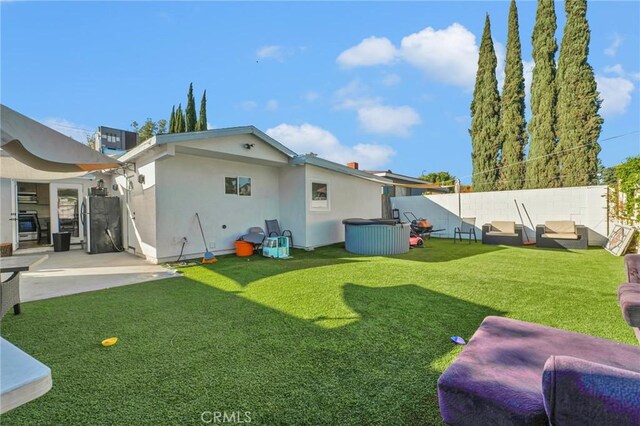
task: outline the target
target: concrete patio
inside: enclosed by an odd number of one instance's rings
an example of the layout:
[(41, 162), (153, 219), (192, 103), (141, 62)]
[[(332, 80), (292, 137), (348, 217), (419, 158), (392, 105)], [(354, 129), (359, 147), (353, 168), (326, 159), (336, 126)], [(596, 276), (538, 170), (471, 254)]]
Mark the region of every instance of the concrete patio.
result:
[(88, 254), (80, 250), (73, 250), (66, 252), (47, 252), (48, 259), (38, 265), (32, 271), (21, 273), (20, 282), (21, 302), (26, 302), (127, 285), (176, 276), (176, 272), (159, 265), (151, 264), (140, 258), (128, 253)]

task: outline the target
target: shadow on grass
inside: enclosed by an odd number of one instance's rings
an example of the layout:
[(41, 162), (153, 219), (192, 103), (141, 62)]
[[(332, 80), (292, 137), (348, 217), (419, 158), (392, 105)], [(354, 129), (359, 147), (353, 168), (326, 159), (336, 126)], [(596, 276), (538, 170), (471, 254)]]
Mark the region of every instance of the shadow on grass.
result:
[[(324, 328), (312, 320), (299, 319), (235, 295), (183, 278), (178, 278), (25, 304), (22, 315), (3, 320), (2, 335), (52, 368), (54, 387), (47, 395), (2, 416), (2, 424), (171, 424), (200, 423), (202, 411), (251, 412), (252, 424), (435, 424), (440, 421), (436, 390), (437, 377), (459, 350), (448, 340), (453, 334), (469, 338), (484, 317), (502, 312), (410, 284), (393, 287), (371, 288), (348, 282), (343, 285), (343, 301), (355, 312), (358, 319), (343, 327)], [(100, 339), (118, 335), (119, 343), (109, 349), (98, 346)]]
[(238, 257), (234, 255), (227, 255), (219, 257), (219, 261), (213, 264), (202, 265), (198, 262), (191, 266), (177, 268), (187, 273), (189, 268), (205, 268), (216, 274), (220, 274), (244, 286), (261, 279), (293, 271), (342, 264), (360, 262), (372, 262), (376, 259), (383, 258), (423, 262), (447, 262), (497, 252), (509, 248), (500, 246), (488, 245), (483, 245), (479, 242), (470, 244), (464, 243), (455, 243), (450, 239), (432, 239), (426, 240), (423, 248), (413, 248), (406, 254), (383, 256), (359, 255), (347, 252), (342, 244), (327, 246), (311, 251), (292, 249), (290, 259), (269, 259), (258, 254), (248, 257)]

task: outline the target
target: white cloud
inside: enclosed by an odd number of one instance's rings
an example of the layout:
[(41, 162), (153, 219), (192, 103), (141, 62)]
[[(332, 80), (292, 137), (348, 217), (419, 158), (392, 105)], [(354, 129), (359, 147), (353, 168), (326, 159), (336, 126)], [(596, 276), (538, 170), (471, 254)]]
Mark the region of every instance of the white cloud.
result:
[(299, 126), (283, 123), (266, 131), (267, 134), (298, 153), (307, 153), (312, 152), (317, 154), (322, 158), (342, 164), (353, 161), (359, 162), (361, 169), (373, 169), (383, 167), (388, 163), (395, 152), (391, 147), (384, 145), (359, 143), (353, 146), (344, 145), (329, 131), (320, 127), (305, 123)]
[(389, 135), (404, 137), (409, 136), (410, 127), (421, 123), (421, 119), (418, 113), (412, 108), (408, 106), (397, 106), (399, 107), (380, 105), (369, 106), (358, 109), (358, 120), (363, 130), (370, 133)]
[(618, 33), (614, 33), (612, 37), (611, 36), (612, 41), (611, 43), (604, 51), (605, 54), (612, 57), (616, 55), (618, 50), (618, 49), (624, 40), (622, 36), (621, 37)]
[(478, 57), (478, 48), (474, 34), (458, 23), (454, 23), (445, 29), (439, 30), (429, 27), (403, 38), (401, 42), (401, 56), (409, 63), (422, 70), (429, 76), (443, 82), (467, 88), (472, 88), (475, 80)]
[(612, 66), (607, 66), (604, 68), (604, 72), (607, 73), (611, 74), (615, 74), (619, 76), (624, 76), (625, 72), (621, 64), (616, 64)]
[(320, 94), (314, 91), (308, 91), (303, 95), (303, 99), (307, 101), (308, 102), (313, 102), (319, 99), (320, 98)]
[(401, 82), (401, 78), (398, 74), (392, 73), (393, 74), (389, 74), (385, 75), (382, 81), (383, 85), (388, 86), (393, 86), (397, 85)]
[(625, 113), (631, 101), (631, 95), (634, 89), (634, 83), (627, 79), (622, 77), (605, 77), (600, 75), (596, 75), (596, 80), (602, 103), (600, 114), (604, 117), (608, 117)]
[(254, 101), (251, 100), (247, 100), (240, 103), (240, 108), (246, 111), (251, 111), (258, 107), (258, 103)]
[(350, 82), (345, 86), (335, 91), (336, 101), (335, 109), (356, 109), (364, 107), (377, 105), (381, 103), (381, 99), (378, 97), (374, 97), (370, 95), (368, 87), (356, 79)]
[(363, 40), (357, 45), (346, 50), (341, 53), (336, 60), (339, 65), (345, 68), (352, 68), (364, 66), (369, 66), (392, 63), (395, 60), (397, 52), (395, 47), (390, 40), (384, 37), (380, 38), (373, 36)]
[(277, 100), (273, 99), (272, 99), (268, 101), (265, 107), (266, 110), (269, 111), (275, 111), (277, 110), (279, 106), (279, 102)]
[(95, 131), (90, 129), (86, 126), (78, 124), (62, 118), (51, 117), (53, 118), (47, 118), (43, 120), (39, 120), (41, 123), (71, 138), (84, 144), (87, 144), (87, 136), (91, 136)]
[(209, 122), (207, 122), (207, 130), (211, 130), (216, 128), (215, 125)]
[(371, 96), (368, 87), (357, 80), (353, 80), (347, 85), (337, 90), (335, 108), (339, 109), (356, 110), (360, 126), (365, 132), (386, 135), (405, 137), (409, 135), (410, 128), (422, 122), (420, 116), (414, 109), (409, 106), (394, 106), (384, 105), (382, 98)]
[(261, 59), (274, 59), (281, 62), (284, 61), (285, 55), (285, 51), (283, 47), (278, 45), (267, 45), (269, 46), (264, 46), (258, 49), (256, 53), (257, 57)]

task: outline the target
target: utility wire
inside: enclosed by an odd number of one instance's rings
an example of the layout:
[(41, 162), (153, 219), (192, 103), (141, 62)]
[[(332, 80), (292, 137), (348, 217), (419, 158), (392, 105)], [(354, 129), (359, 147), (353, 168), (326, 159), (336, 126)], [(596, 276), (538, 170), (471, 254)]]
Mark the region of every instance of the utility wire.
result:
[[(589, 146), (593, 145), (595, 143), (591, 142), (577, 146), (558, 151), (555, 151), (551, 153), (523, 160), (507, 165), (481, 171), (476, 172), (469, 175), (463, 176), (457, 179), (462, 179), (467, 178), (486, 173), (497, 171), (508, 167), (512, 167), (519, 164), (523, 164), (527, 163), (531, 161), (536, 161), (547, 157), (554, 156)], [(626, 133), (609, 137), (595, 142), (597, 143), (620, 138), (634, 134), (640, 133), (640, 130), (630, 132)], [(450, 180), (442, 182), (437, 182), (443, 185), (450, 183), (454, 184), (456, 180)]]

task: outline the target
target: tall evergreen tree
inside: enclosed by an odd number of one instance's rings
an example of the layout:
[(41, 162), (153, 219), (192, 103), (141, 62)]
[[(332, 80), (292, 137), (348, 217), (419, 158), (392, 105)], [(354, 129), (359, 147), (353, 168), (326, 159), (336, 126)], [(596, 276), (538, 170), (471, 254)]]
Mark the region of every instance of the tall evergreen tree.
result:
[(187, 103), (185, 111), (185, 132), (191, 132), (196, 130), (197, 119), (196, 115), (195, 102), (193, 95), (193, 85), (194, 84), (190, 83), (187, 99)]
[(558, 92), (556, 133), (558, 138), (557, 151), (560, 168), (560, 179), (563, 186), (582, 186), (595, 182), (598, 168), (598, 154), (601, 148), (597, 142), (599, 137), (603, 120), (598, 113), (601, 103), (592, 67), (587, 62), (590, 31), (586, 16), (587, 7), (586, 0), (567, 0), (565, 4), (566, 20), (558, 64), (557, 85)]
[(206, 90), (205, 90), (202, 97), (200, 107), (200, 111), (198, 121), (196, 128), (197, 131), (203, 131), (207, 130), (207, 126), (206, 103)]
[(557, 156), (555, 155), (556, 143), (555, 129), (556, 123), (556, 110), (557, 92), (555, 80), (556, 76), (556, 70), (555, 55), (557, 51), (555, 32), (557, 27), (554, 0), (539, 0), (537, 8), (536, 17), (532, 38), (533, 51), (532, 56), (535, 64), (533, 68), (530, 99), (531, 103), (531, 119), (529, 123), (530, 142), (528, 154), (525, 188), (550, 188), (559, 186), (558, 176), (559, 172)]
[(179, 104), (178, 108), (176, 111), (176, 133), (184, 133), (186, 128), (185, 117), (185, 116), (182, 110), (181, 104)]
[(496, 189), (497, 166), (498, 154), (500, 142), (499, 138), (500, 98), (497, 85), (496, 72), (497, 61), (491, 35), (489, 15), (487, 13), (479, 53), (478, 67), (473, 98), (471, 105), (471, 115), (472, 119), (470, 133), (472, 144), (473, 186), (475, 191), (490, 191)]
[(173, 105), (172, 108), (172, 110), (169, 122), (169, 133), (175, 133), (175, 105)]
[(515, 0), (511, 0), (508, 22), (508, 28), (506, 52), (505, 77), (501, 99), (500, 140), (502, 144), (499, 178), (498, 186), (500, 189), (511, 190), (522, 189), (525, 177), (524, 150), (527, 140), (525, 113), (525, 88), (519, 31), (518, 14)]

